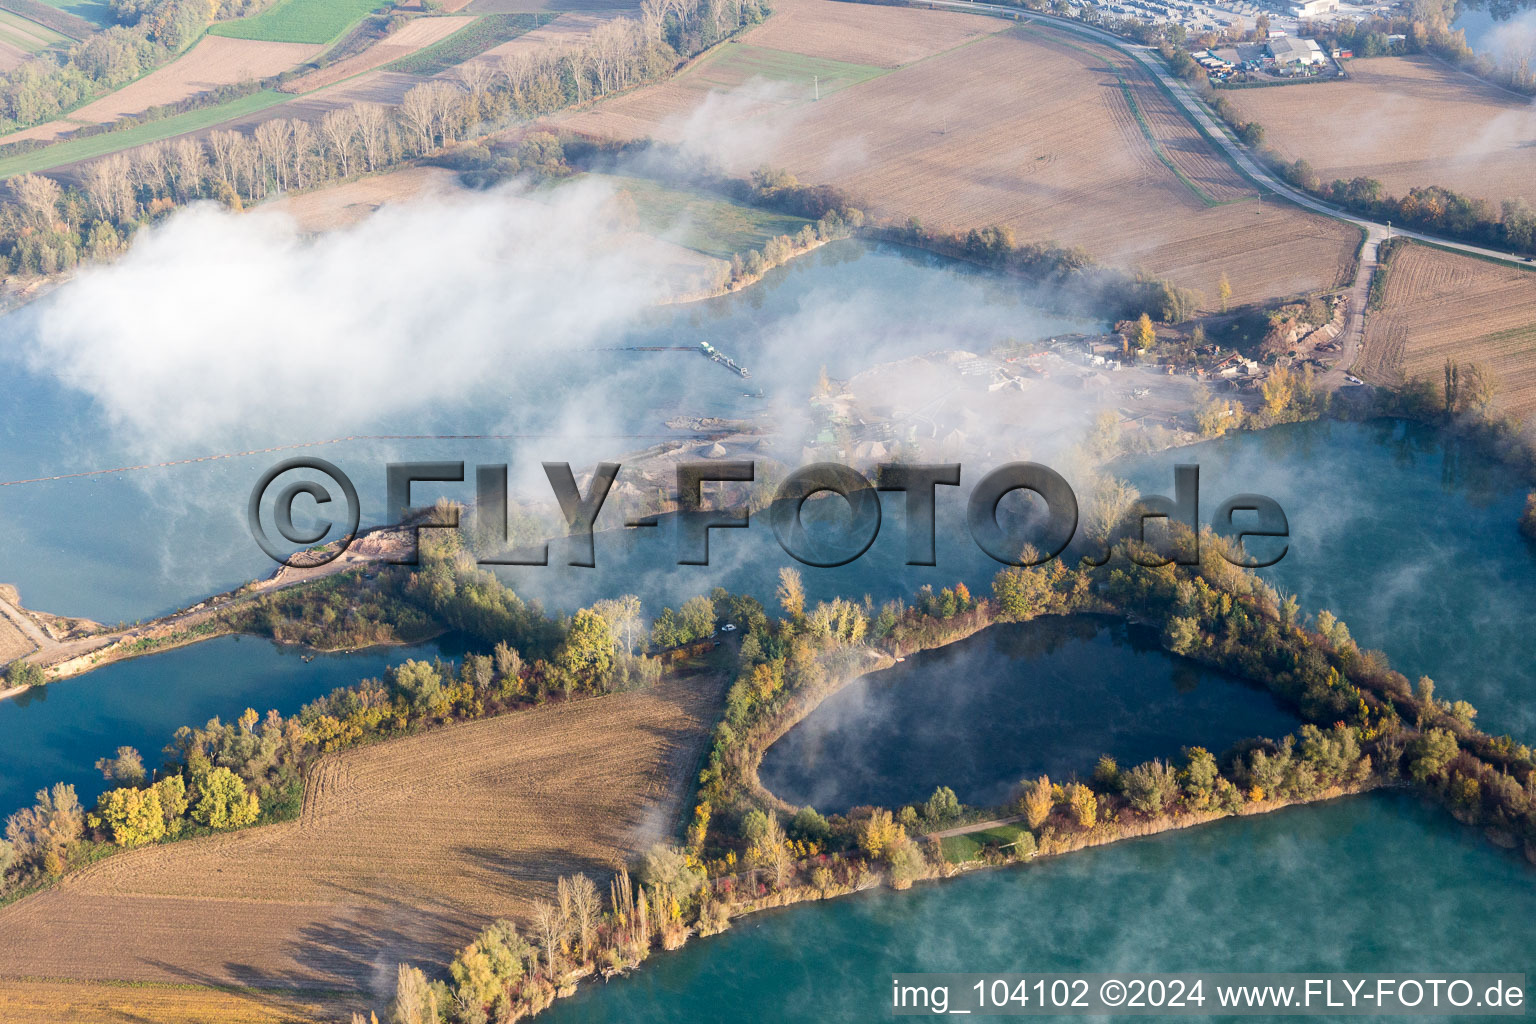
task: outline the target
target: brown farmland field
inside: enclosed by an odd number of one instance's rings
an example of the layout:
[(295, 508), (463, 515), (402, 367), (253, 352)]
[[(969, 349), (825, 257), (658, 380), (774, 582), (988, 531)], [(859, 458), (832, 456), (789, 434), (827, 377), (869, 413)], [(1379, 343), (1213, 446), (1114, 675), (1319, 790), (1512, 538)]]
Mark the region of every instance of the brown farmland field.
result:
[(281, 43), (206, 36), (198, 44), (174, 62), (71, 113), (71, 119), (102, 123), (112, 122), (123, 116), (142, 112), (152, 106), (174, 102), (219, 86), (272, 76), (301, 64), (317, 55), (324, 47), (305, 44)]
[(501, 58), (512, 53), (537, 51), (552, 48), (563, 49), (573, 47), (585, 40), (595, 28), (612, 19), (624, 15), (623, 10), (575, 12), (560, 13), (548, 23), (489, 49), (473, 60), (489, 64), (494, 68), (499, 67)]
[(965, 42), (1001, 31), (1008, 23), (979, 15), (957, 14), (934, 18), (932, 13), (909, 8), (876, 6), (818, 0), (779, 0), (771, 5), (774, 13), (762, 26), (752, 30), (745, 41), (755, 45), (815, 57), (893, 69), (950, 49)]
[(358, 222), (385, 204), (408, 201), (426, 196), (449, 193), (458, 190), (456, 173), (444, 168), (408, 166), (391, 171), (363, 177), (337, 185), (304, 193), (286, 195), (262, 206), (262, 210), (281, 212), (293, 217), (303, 232), (316, 232), (339, 229)]
[(183, 985), (136, 985), (49, 981), (0, 981), (0, 1024), (126, 1024), (205, 1024), (318, 1024), (345, 1018), (351, 1007), (333, 1000), (271, 992), (256, 993)]
[(1426, 376), (1438, 386), (1446, 359), (1484, 364), (1499, 382), (1494, 402), (1521, 420), (1536, 414), (1536, 273), (1417, 245), (1410, 245), (1393, 256), (1383, 310), (1371, 315), (1356, 372), (1370, 382), (1391, 385), (1402, 376)]
[(1265, 141), (1289, 159), (1306, 158), (1326, 181), (1363, 175), (1380, 179), (1391, 194), (1402, 195), (1415, 186), (1439, 185), (1495, 202), (1522, 195), (1536, 204), (1536, 107), (1528, 100), (1478, 80), (1428, 56), (1374, 58), (1347, 62), (1349, 81), (1236, 91), (1229, 95), (1239, 108), (1265, 128)]
[[(1028, 26), (973, 39), (914, 63), (847, 86), (815, 102), (759, 93), (711, 123), (718, 137), (752, 139), (720, 155), (739, 174), (765, 163), (785, 168), (804, 181), (838, 185), (875, 216), (902, 224), (914, 216), (927, 227), (966, 230), (991, 224), (1010, 225), (1018, 239), (1080, 246), (1102, 262), (1168, 277), (1214, 301), (1220, 275), (1227, 274), (1237, 303), (1342, 286), (1351, 274), (1360, 232), (1341, 223), (1276, 203), (1264, 202), (1178, 114), (1157, 86), (1119, 53), (1043, 27)], [(665, 83), (617, 98), (564, 119), (573, 130), (620, 138), (681, 138), (689, 114), (709, 98), (728, 56), (686, 70)], [(818, 60), (867, 57), (856, 31), (843, 49), (834, 48), (826, 36), (797, 31), (806, 8), (789, 5), (742, 39), (756, 48), (764, 38), (814, 51)], [(847, 19), (896, 13), (931, 21), (939, 34), (952, 14), (821, 2)]]
[(323, 50), (322, 46), (237, 39), (206, 35), (199, 43), (175, 61), (58, 119), (4, 136), (0, 141), (9, 142), (28, 139), (51, 140), (84, 124), (109, 123), (157, 105), (175, 102), (223, 85), (273, 76), (307, 61)]
[(474, 931), (496, 916), (525, 920), (532, 900), (552, 895), (557, 876), (583, 871), (600, 881), (625, 857), (668, 834), (722, 693), (718, 677), (666, 681), (649, 690), (551, 705), (393, 740), (325, 759), (310, 778), (300, 819), (287, 823), (124, 853), (0, 911), (7, 949), (0, 976), (139, 981), (302, 990), (389, 990), (395, 965), (403, 960), (440, 965)]
[(415, 19), (396, 32), (378, 41), (362, 52), (331, 65), (290, 81), (283, 87), (285, 91), (300, 94), (313, 91), (392, 62), (440, 41), (473, 21), (471, 17), (433, 17)]

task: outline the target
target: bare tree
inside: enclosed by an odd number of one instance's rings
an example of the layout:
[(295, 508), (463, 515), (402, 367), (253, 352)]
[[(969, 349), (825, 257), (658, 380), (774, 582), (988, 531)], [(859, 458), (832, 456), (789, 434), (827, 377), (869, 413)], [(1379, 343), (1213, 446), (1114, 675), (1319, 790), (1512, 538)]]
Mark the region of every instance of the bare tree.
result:
[(135, 152), (134, 174), (140, 186), (147, 189), (153, 197), (158, 198), (166, 193), (169, 181), (169, 168), (171, 164), (171, 155), (169, 143), (162, 141), (145, 145)]
[(569, 881), (570, 900), (572, 911), (572, 922), (578, 938), (582, 955), (586, 959), (591, 959), (598, 917), (601, 911), (600, 898), (595, 883), (584, 874), (579, 873)]
[(28, 173), (10, 179), (9, 184), (12, 194), (33, 224), (45, 226), (50, 225), (58, 219), (58, 204), (62, 195), (62, 188), (52, 179)]
[(355, 104), (350, 108), (357, 121), (358, 138), (362, 146), (367, 170), (371, 172), (377, 169), (384, 156), (389, 132), (389, 114), (385, 108), (377, 104)]
[(568, 925), (566, 917), (561, 914), (559, 908), (547, 900), (540, 899), (533, 904), (533, 916), (536, 935), (543, 953), (548, 975), (551, 981), (559, 976), (558, 965), (561, 945), (566, 936)]
[(643, 0), (640, 7), (641, 17), (641, 27), (644, 38), (647, 43), (653, 45), (661, 42), (662, 28), (667, 10), (667, 0)]
[(301, 190), (310, 184), (307, 173), (315, 146), (315, 132), (313, 127), (308, 121), (301, 119), (290, 120), (292, 148), (291, 156), (293, 169), (293, 186)]
[(287, 190), (287, 168), (289, 155), (292, 145), (292, 127), (290, 122), (280, 119), (273, 119), (260, 123), (253, 134), (263, 164), (263, 174), (273, 177), (279, 191)]
[(233, 187), (235, 182), (234, 152), (242, 137), (239, 133), (225, 130), (211, 132), (208, 138), (208, 146), (211, 156), (211, 165), (214, 173), (220, 182)]
[(358, 132), (358, 119), (354, 108), (329, 110), (322, 118), (320, 124), (321, 133), (337, 162), (342, 178), (349, 177), (353, 145)]
[(464, 92), (453, 84), (443, 81), (429, 83), (429, 97), (431, 104), (433, 121), (440, 144), (445, 146), (451, 144), (466, 125), (468, 111)]
[(171, 169), (177, 200), (184, 202), (196, 197), (201, 190), (207, 167), (206, 151), (200, 141), (189, 138), (181, 138), (173, 144)]
[(408, 90), (402, 97), (400, 112), (406, 123), (415, 133), (417, 153), (426, 153), (433, 148), (436, 107), (432, 95), (432, 83), (426, 83)]
[(87, 165), (83, 173), (85, 188), (101, 218), (118, 222), (125, 220), (131, 215), (134, 204), (132, 186), (132, 162), (125, 153), (115, 153)]
[(460, 65), (456, 72), (456, 76), (477, 105), (480, 98), (489, 88), (497, 74), (488, 61), (476, 59)]

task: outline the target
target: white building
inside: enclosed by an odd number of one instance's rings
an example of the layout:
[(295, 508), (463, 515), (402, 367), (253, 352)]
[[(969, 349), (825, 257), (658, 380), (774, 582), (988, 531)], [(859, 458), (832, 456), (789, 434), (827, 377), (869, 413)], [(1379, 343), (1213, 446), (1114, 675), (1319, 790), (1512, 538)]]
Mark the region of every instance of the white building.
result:
[(1291, 0), (1290, 7), (1291, 11), (1295, 16), (1303, 18), (1315, 17), (1328, 14), (1338, 13), (1340, 6), (1339, 0)]
[(1271, 40), (1269, 44), (1270, 52), (1280, 66), (1299, 64), (1310, 65), (1325, 63), (1326, 58), (1318, 44), (1313, 39), (1287, 37)]

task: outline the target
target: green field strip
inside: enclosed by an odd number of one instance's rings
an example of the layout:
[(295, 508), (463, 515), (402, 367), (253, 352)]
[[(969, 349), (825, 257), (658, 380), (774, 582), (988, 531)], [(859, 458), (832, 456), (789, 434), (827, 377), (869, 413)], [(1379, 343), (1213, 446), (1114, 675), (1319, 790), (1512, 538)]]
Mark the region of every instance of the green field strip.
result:
[(257, 16), (216, 24), (209, 29), (210, 34), (234, 38), (274, 42), (329, 44), (337, 40), (365, 16), (381, 5), (381, 0), (280, 0), (277, 4)]
[(210, 127), (293, 99), (291, 95), (270, 90), (265, 90), (226, 103), (196, 110), (125, 129), (107, 132), (86, 138), (66, 141), (0, 160), (0, 179), (24, 173), (42, 171)]

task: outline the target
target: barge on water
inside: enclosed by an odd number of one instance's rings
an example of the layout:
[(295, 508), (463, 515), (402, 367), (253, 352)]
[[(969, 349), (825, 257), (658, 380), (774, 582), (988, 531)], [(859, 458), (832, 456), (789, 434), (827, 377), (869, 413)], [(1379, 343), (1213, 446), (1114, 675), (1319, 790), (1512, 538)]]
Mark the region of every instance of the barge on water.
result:
[(732, 359), (706, 341), (699, 343), (699, 350), (708, 358), (734, 372), (744, 379), (750, 379), (752, 375), (750, 370), (738, 364)]

